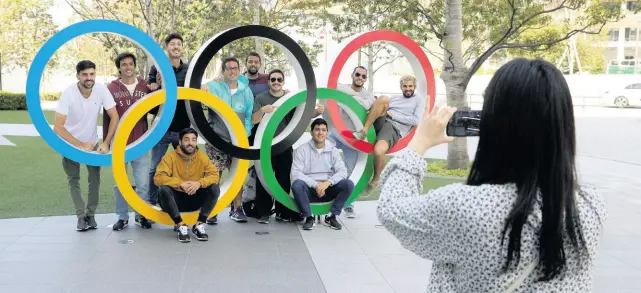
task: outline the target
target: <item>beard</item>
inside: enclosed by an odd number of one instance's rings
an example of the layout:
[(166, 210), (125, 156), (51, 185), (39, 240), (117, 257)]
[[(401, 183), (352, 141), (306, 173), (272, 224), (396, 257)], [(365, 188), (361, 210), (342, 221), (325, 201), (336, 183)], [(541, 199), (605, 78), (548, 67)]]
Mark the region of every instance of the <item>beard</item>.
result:
[(250, 75), (256, 75), (254, 74), (258, 73), (258, 69), (254, 67), (249, 67), (248, 69), (248, 73), (252, 74)]
[(358, 85), (357, 83), (353, 81), (352, 85), (355, 87), (359, 88), (363, 87), (364, 83), (362, 85)]
[(81, 83), (82, 87), (86, 88), (87, 89), (92, 89), (95, 83), (96, 82), (90, 81), (86, 81)]
[(186, 146), (181, 145), (180, 147), (182, 151), (186, 154), (190, 155), (194, 153), (195, 151), (195, 146), (191, 152), (189, 151), (188, 150)]
[(409, 98), (413, 96), (414, 95), (414, 91), (404, 91), (403, 93), (404, 97)]

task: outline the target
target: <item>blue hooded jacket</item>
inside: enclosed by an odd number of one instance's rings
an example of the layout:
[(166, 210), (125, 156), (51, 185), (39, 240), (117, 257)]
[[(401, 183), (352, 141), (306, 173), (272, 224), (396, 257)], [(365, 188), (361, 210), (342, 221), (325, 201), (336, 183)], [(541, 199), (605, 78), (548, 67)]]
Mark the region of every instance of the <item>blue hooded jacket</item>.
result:
[[(231, 106), (245, 126), (246, 135), (250, 136), (253, 125), (251, 121), (251, 116), (253, 112), (254, 97), (252, 92), (248, 85), (247, 81), (239, 77), (237, 90), (232, 96), (230, 87), (224, 82), (219, 82), (211, 81), (206, 83), (207, 86), (210, 92), (216, 95), (226, 103)], [(223, 121), (213, 110), (209, 109), (209, 124), (217, 134), (227, 142), (231, 142), (231, 137)]]

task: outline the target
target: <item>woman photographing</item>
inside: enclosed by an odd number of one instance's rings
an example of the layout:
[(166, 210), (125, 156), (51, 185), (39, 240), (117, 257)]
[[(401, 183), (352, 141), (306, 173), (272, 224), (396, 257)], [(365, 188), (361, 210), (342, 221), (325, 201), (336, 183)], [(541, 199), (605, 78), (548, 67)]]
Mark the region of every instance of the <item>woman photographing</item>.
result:
[(486, 89), (481, 117), (478, 148), (466, 183), (448, 185), (423, 194), (423, 177), (428, 167), (423, 157), (430, 148), (454, 140), (445, 134), (445, 128), (456, 109), (447, 107), (426, 111), (409, 146), (391, 160), (381, 176), (381, 195), (378, 205), (378, 218), (388, 231), (396, 237), (405, 248), (433, 262), (428, 292), (592, 292), (592, 263), (598, 248), (606, 215), (603, 198), (593, 188), (579, 185), (575, 167), (576, 145), (572, 98), (563, 74), (550, 63), (540, 60), (516, 59), (500, 67)]

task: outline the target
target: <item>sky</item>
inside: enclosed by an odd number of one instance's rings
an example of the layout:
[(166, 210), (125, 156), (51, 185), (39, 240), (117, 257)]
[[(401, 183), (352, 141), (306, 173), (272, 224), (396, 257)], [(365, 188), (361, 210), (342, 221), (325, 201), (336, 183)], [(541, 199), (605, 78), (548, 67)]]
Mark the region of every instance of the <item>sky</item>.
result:
[(68, 26), (67, 20), (73, 13), (73, 11), (65, 1), (66, 0), (54, 0), (54, 5), (49, 10), (49, 12), (52, 16), (54, 23), (58, 24), (58, 30)]

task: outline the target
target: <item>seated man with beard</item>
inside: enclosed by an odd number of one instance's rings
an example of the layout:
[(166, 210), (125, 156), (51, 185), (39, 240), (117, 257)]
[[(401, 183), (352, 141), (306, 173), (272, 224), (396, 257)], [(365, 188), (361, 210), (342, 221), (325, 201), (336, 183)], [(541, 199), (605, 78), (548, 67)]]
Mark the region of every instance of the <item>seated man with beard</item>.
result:
[(413, 127), (417, 126), (425, 110), (425, 101), (423, 97), (415, 94), (416, 84), (416, 79), (411, 76), (403, 76), (400, 81), (400, 86), (403, 94), (390, 97), (383, 96), (377, 99), (368, 114), (362, 130), (353, 133), (354, 137), (361, 140), (365, 140), (367, 132), (372, 125), (375, 127), (376, 136), (376, 140), (374, 148), (374, 175), (368, 187), (370, 191), (378, 186), (380, 180), (380, 176), (386, 164), (385, 154), (391, 148), (404, 136), (408, 134)]
[(178, 241), (183, 242), (190, 242), (189, 229), (182, 219), (180, 213), (200, 210), (198, 221), (192, 228), (192, 232), (198, 240), (207, 241), (209, 237), (205, 231), (204, 224), (217, 202), (220, 192), (219, 185), (219, 174), (217, 169), (204, 152), (199, 152), (197, 148), (197, 132), (191, 128), (186, 128), (179, 133), (179, 147), (164, 156), (158, 166), (154, 178), (154, 182), (159, 188), (159, 200), (161, 208), (171, 217), (175, 224), (175, 229), (178, 233)]

